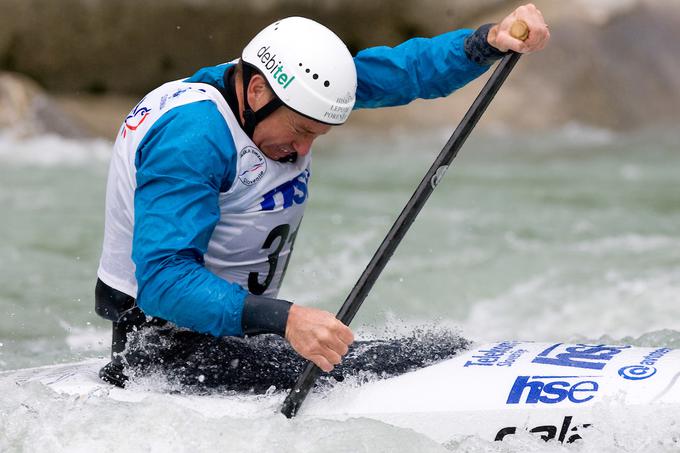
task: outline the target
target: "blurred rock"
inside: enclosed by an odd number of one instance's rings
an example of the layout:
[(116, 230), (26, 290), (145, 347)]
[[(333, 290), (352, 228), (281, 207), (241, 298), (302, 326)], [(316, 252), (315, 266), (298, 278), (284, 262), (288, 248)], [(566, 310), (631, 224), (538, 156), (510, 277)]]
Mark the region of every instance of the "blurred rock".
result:
[[(535, 0), (535, 4), (542, 10), (551, 30), (551, 43), (544, 51), (523, 57), (498, 94), (480, 122), (480, 127), (507, 128), (527, 130), (561, 127), (572, 122), (609, 129), (628, 130), (632, 128), (676, 126), (680, 119), (680, 3), (661, 0), (576, 0), (565, 2), (550, 0)], [(382, 110), (380, 116), (359, 110), (352, 119), (357, 126), (378, 127), (398, 121), (416, 127), (431, 125), (455, 125), (473, 101), (487, 77), (488, 73), (452, 96), (436, 101), (418, 101), (409, 106)], [(480, 23), (492, 21), (502, 13), (495, 10), (491, 15), (478, 18)]]
[(371, 45), (395, 44), (415, 35), (431, 35), (458, 27), (508, 0), (424, 0), (409, 2), (398, 0), (367, 1), (361, 0), (161, 0), (0, 0), (0, 69), (25, 73), (50, 90), (102, 93), (107, 92), (144, 93), (164, 82), (191, 74), (198, 68), (237, 58), (245, 44), (263, 27), (282, 17), (293, 15), (301, 15), (319, 20), (338, 33), (352, 50), (357, 50)]
[(518, 125), (540, 127), (549, 124), (558, 125), (569, 121), (622, 130), (642, 126), (677, 124), (680, 119), (680, 13), (680, 2), (619, 0), (615, 1), (578, 0), (584, 8), (573, 8), (572, 2), (559, 2), (563, 10), (545, 8), (556, 16), (551, 27), (551, 45), (544, 51), (523, 59), (509, 86), (523, 94), (524, 103), (532, 107), (523, 109), (527, 116), (514, 122)]
[(22, 75), (4, 72), (0, 72), (0, 130), (9, 130), (13, 134), (19, 137), (26, 137), (52, 133), (71, 138), (84, 138), (92, 135), (76, 120), (68, 115), (33, 81)]
[[(317, 19), (337, 32), (353, 50), (380, 44), (393, 45), (413, 36), (430, 36), (462, 26), (473, 27), (498, 20), (523, 2), (511, 0), (425, 0), (406, 2), (399, 0), (253, 0), (245, 3), (234, 0), (56, 0), (0, 0), (0, 68), (25, 73), (58, 96), (58, 105), (98, 135), (113, 137), (123, 117), (140, 95), (166, 81), (186, 76), (201, 67), (232, 59), (257, 30), (282, 16), (301, 15)], [(665, 124), (678, 124), (680, 114), (680, 1), (656, 0), (535, 0), (551, 27), (552, 39), (547, 50), (522, 59), (479, 125), (529, 129), (558, 127), (573, 122), (621, 130)], [(391, 123), (416, 127), (455, 124), (476, 96), (484, 77), (447, 99), (428, 102), (416, 102), (409, 106), (354, 114), (350, 124), (372, 127)], [(62, 115), (53, 113), (48, 122), (53, 129)], [(55, 104), (41, 101), (49, 106), (42, 110), (49, 112)]]

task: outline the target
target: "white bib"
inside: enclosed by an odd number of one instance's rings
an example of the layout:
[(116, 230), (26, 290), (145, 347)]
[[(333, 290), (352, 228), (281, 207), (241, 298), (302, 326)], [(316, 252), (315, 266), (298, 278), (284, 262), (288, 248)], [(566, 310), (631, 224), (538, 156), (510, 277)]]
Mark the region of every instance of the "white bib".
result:
[(97, 276), (106, 284), (133, 297), (137, 297), (137, 283), (135, 277), (135, 266), (131, 259), (134, 215), (134, 194), (136, 186), (135, 156), (140, 143), (153, 124), (165, 113), (171, 109), (194, 102), (209, 100), (215, 104), (232, 134), (237, 154), (236, 177), (228, 191), (219, 195), (220, 218), (210, 239), (207, 252), (204, 257), (206, 267), (220, 277), (240, 285), (253, 294), (275, 297), (278, 292), (304, 210), (308, 194), (307, 186), (310, 174), (311, 153), (301, 157), (294, 163), (282, 163), (267, 158), (243, 131), (220, 92), (208, 84), (176, 81), (167, 83), (148, 94), (132, 111), (122, 126), (114, 147), (107, 186), (104, 243)]

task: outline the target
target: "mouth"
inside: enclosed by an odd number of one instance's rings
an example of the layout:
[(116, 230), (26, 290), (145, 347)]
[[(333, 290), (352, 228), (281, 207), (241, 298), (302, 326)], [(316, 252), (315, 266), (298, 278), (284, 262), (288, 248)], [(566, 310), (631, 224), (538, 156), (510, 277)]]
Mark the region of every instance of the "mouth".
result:
[(280, 162), (295, 162), (298, 156), (297, 152), (290, 146), (285, 145), (276, 145), (264, 146), (260, 148), (269, 159)]
[(295, 151), (289, 147), (283, 146), (279, 146), (271, 149), (270, 154), (272, 159), (277, 160), (285, 159), (294, 154), (295, 154)]

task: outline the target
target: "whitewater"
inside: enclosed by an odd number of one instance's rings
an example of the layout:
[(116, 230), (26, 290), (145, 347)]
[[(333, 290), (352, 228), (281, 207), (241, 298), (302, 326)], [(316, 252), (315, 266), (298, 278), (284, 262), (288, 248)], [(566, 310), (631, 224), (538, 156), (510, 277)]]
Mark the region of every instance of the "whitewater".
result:
[[(499, 130), (473, 134), (412, 227), (352, 324), (362, 339), (446, 330), (477, 343), (509, 340), (589, 342), (680, 348), (680, 137), (673, 130), (652, 130), (622, 133), (571, 125), (559, 130), (532, 134)], [(230, 396), (236, 401), (233, 415), (217, 419), (187, 408), (161, 392), (162, 382), (138, 383), (157, 392), (140, 403), (61, 395), (38, 383), (20, 384), (0, 376), (0, 451), (255, 451), (440, 452), (678, 451), (678, 414), (622, 411), (615, 400), (597, 407), (595, 428), (583, 432), (583, 440), (569, 445), (546, 443), (526, 433), (500, 444), (469, 436), (442, 445), (413, 431), (366, 419), (289, 421), (277, 413), (283, 394)], [(110, 327), (93, 313), (93, 290), (102, 237), (104, 188), (111, 143), (106, 141), (70, 140), (49, 136), (22, 140), (3, 133), (0, 144), (0, 372), (107, 356)], [(280, 296), (296, 302), (336, 311), (451, 131), (443, 130), (416, 131), (396, 129), (372, 133), (348, 129), (320, 140), (314, 150), (309, 205)]]

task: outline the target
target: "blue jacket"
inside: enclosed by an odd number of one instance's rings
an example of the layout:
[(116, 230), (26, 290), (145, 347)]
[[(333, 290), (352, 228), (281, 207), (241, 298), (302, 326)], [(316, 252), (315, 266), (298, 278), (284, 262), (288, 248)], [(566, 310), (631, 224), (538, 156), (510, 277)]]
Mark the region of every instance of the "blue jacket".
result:
[[(238, 285), (219, 278), (204, 267), (203, 258), (213, 231), (219, 219), (218, 201), (220, 192), (228, 190), (235, 178), (235, 151), (229, 130), (215, 105), (210, 102), (199, 102), (172, 109), (157, 121), (141, 142), (135, 159), (137, 186), (134, 203), (135, 213), (132, 257), (135, 264), (138, 287), (137, 303), (146, 314), (159, 317), (196, 331), (216, 335), (242, 335), (241, 318), (247, 291)], [(489, 64), (478, 64), (469, 57), (470, 49), (464, 45), (473, 30), (459, 30), (431, 38), (413, 38), (396, 47), (374, 47), (359, 52), (354, 59), (358, 78), (355, 109), (404, 105), (418, 98), (433, 98), (445, 96), (479, 76), (489, 68)], [(186, 81), (207, 83), (223, 87), (223, 75), (229, 64), (201, 69)]]

